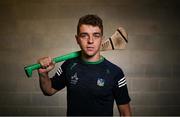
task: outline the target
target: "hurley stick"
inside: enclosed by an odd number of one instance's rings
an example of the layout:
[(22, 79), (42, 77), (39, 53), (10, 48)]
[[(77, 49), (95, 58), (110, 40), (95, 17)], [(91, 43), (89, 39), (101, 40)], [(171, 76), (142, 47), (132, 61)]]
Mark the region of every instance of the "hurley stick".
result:
[[(127, 38), (127, 34), (125, 30), (121, 27), (119, 27), (111, 37), (105, 40), (104, 39), (101, 45), (101, 51), (105, 51), (119, 49), (125, 49), (126, 45), (128, 42)], [(56, 63), (64, 61), (70, 59), (80, 56), (81, 52), (82, 51), (75, 51), (77, 52), (73, 52), (65, 55), (59, 56), (55, 58), (53, 58), (53, 61)], [(32, 75), (32, 71), (36, 70), (42, 67), (41, 66), (41, 65), (37, 63), (38, 64), (34, 64), (24, 67), (25, 72), (28, 77), (31, 77)]]

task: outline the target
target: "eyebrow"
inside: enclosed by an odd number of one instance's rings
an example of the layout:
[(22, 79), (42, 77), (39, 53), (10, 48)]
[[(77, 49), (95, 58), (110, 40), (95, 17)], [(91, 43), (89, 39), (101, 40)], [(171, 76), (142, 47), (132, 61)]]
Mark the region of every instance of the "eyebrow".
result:
[[(79, 33), (79, 35), (85, 34), (89, 34), (86, 32), (81, 32), (83, 33)], [(101, 33), (99, 32), (95, 32), (92, 34), (100, 34), (101, 36)]]
[(83, 33), (79, 33), (79, 35), (84, 34), (89, 34), (86, 32), (81, 32)]
[(96, 32), (92, 34), (97, 34), (101, 35), (101, 33), (100, 32)]

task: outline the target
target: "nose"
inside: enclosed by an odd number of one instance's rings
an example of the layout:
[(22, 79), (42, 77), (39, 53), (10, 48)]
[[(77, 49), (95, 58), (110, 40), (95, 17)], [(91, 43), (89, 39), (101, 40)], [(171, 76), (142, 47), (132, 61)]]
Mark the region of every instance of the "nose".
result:
[(89, 36), (88, 40), (88, 44), (89, 42), (90, 44), (94, 42), (93, 36)]

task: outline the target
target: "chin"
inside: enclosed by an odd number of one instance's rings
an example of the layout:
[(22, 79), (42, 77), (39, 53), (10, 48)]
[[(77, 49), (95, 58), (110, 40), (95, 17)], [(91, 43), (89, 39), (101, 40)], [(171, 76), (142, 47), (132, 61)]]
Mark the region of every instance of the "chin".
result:
[(95, 55), (95, 53), (86, 53), (87, 56), (91, 57)]
[(97, 54), (95, 53), (97, 52), (85, 52), (85, 55), (91, 57)]

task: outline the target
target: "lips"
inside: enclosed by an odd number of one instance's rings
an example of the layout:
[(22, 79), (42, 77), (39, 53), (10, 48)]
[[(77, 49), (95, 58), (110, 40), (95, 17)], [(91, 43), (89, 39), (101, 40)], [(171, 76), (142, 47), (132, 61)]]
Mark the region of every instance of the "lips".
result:
[(93, 51), (94, 49), (95, 48), (90, 46), (88, 47), (87, 48), (88, 51)]

